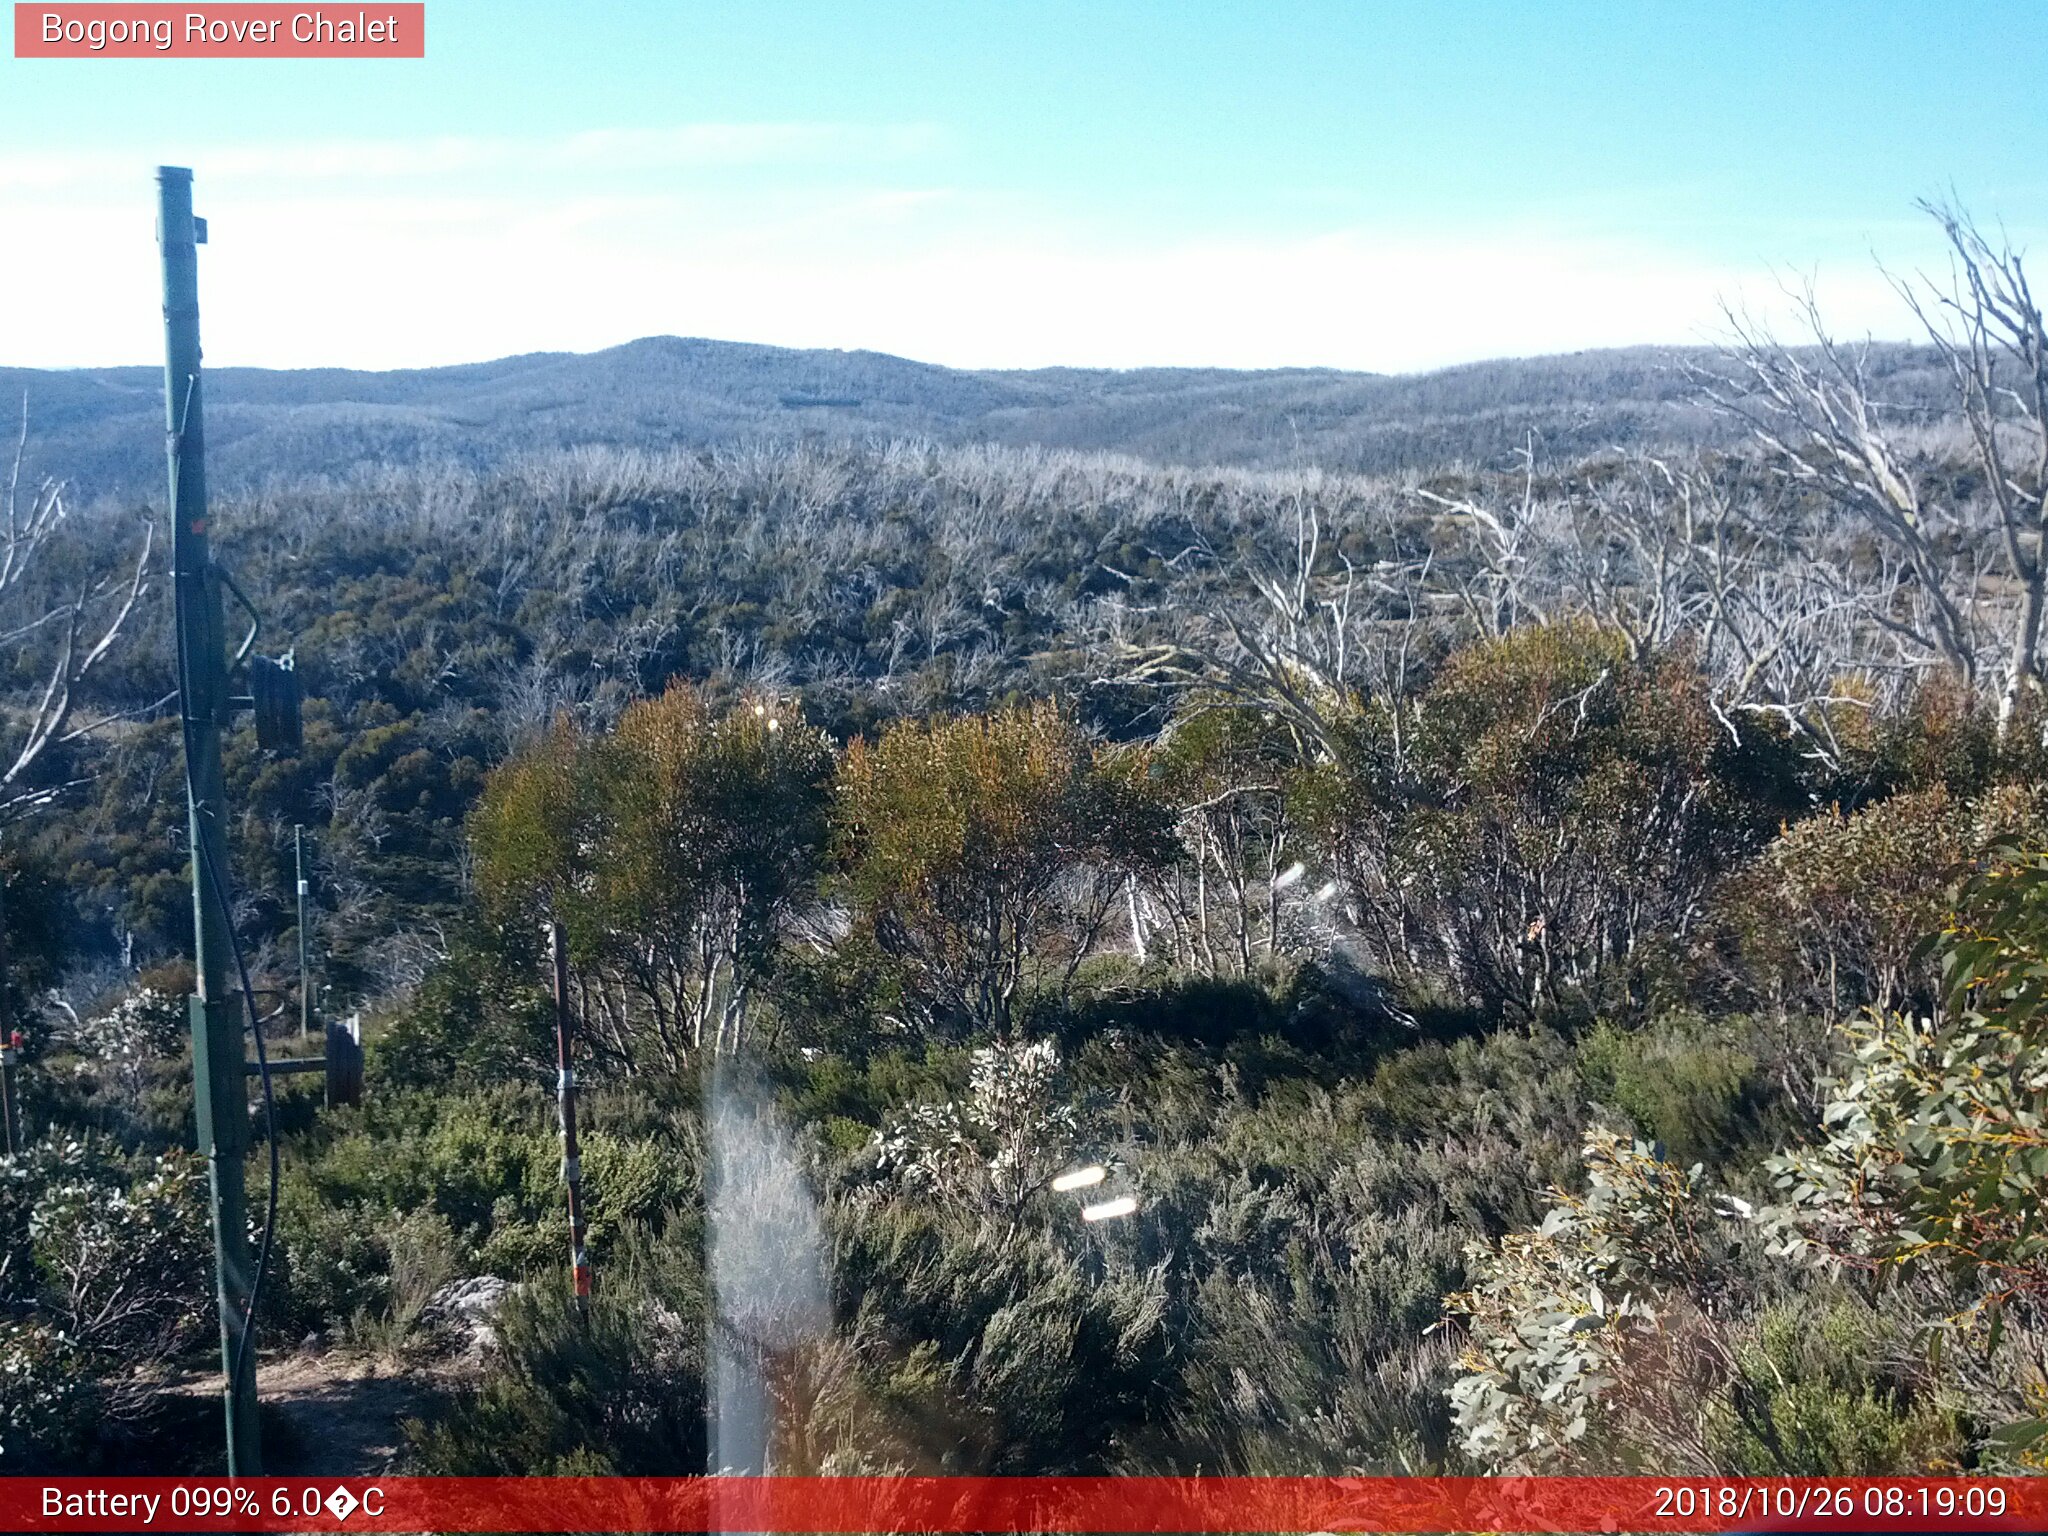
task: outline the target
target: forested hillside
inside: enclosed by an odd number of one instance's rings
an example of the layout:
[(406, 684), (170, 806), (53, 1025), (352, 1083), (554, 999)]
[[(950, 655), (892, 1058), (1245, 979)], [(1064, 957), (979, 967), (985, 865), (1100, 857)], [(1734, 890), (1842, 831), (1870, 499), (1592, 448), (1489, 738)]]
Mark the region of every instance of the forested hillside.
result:
[[(1758, 335), (1681, 375), (1605, 358), (1408, 379), (942, 375), (886, 360), (726, 356), (728, 419), (680, 426), (583, 369), (710, 366), (680, 342), (383, 381), (393, 453), (339, 428), (341, 379), (220, 377), (224, 481), (213, 536), (307, 688), (303, 748), (228, 747), (237, 929), (279, 1046), (297, 1029), (293, 828), (306, 829), (320, 1011), (366, 1018), (367, 1101), (334, 1111), (294, 1084), (274, 1115), (282, 1174), (261, 1329), (270, 1354), (344, 1358), (406, 1378), (430, 1405), (404, 1429), (406, 1465), (431, 1472), (686, 1472), (727, 1459), (751, 1379), (779, 1471), (1638, 1471), (1838, 1474), (2036, 1468), (2047, 1417), (2040, 974), (2048, 874), (2042, 548), (2048, 348), (2015, 259), (1951, 224), (1959, 258), (1996, 299), (1946, 353), (1788, 349)], [(7, 1003), (30, 1035), (21, 1082), (31, 1143), (0, 1179), (0, 1445), (10, 1466), (212, 1466), (214, 1423), (178, 1388), (213, 1336), (182, 1018), (191, 912), (164, 580), (145, 511), (44, 486), (26, 471), (13, 496), (6, 838)], [(569, 1300), (544, 925), (563, 925), (584, 1097), (582, 1169), (597, 1290), (587, 1319)], [(856, 433), (725, 441), (795, 390), (898, 397)], [(122, 417), (55, 390), (32, 420), (43, 465), (66, 442), (102, 473)], [(281, 1410), (269, 1429), (285, 1469), (308, 1433)], [(450, 1302), (462, 1283), (494, 1306), (479, 1331)], [(429, 430), (475, 454), (413, 461)], [(1092, 433), (1155, 456), (1079, 452)], [(1016, 433), (1052, 447), (935, 440)], [(1243, 405), (1243, 439), (1204, 425)]]
[[(217, 485), (240, 488), (351, 472), (362, 463), (452, 464), (469, 471), (494, 470), (531, 451), (596, 445), (634, 449), (807, 442), (842, 444), (910, 437), (942, 443), (1056, 447), (1135, 454), (1155, 463), (1393, 473), (1462, 464), (1498, 467), (1536, 438), (1562, 458), (1615, 446), (1696, 445), (1727, 436), (1723, 423), (1701, 407), (1685, 366), (1702, 355), (1641, 349), (1472, 365), (1418, 376), (1383, 376), (1314, 369), (1244, 372), (1186, 369), (961, 371), (873, 353), (806, 351), (659, 336), (591, 355), (539, 354), (468, 366), (382, 373), (224, 368), (209, 375), (212, 469)], [(161, 371), (142, 367), (49, 372), (0, 368), (0, 400), (27, 399), (35, 427), (28, 470), (62, 476), (84, 495), (155, 496), (160, 478)], [(1931, 353), (1888, 346), (1873, 359), (1889, 400), (1903, 406), (1936, 403), (1944, 383)]]

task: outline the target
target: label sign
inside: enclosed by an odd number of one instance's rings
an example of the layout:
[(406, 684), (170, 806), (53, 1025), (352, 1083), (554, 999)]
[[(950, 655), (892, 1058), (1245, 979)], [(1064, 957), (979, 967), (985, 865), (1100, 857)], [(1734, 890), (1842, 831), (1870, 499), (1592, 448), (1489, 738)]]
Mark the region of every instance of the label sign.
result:
[(0, 1528), (24, 1532), (707, 1532), (1156, 1533), (1429, 1533), (1450, 1531), (1731, 1533), (1769, 1531), (2039, 1533), (2048, 1514), (2048, 1479), (2033, 1477), (1888, 1478), (1426, 1477), (613, 1477), (294, 1479), (66, 1477), (0, 1476)]
[(367, 6), (248, 3), (210, 4), (20, 3), (14, 4), (14, 54), (18, 58), (424, 58), (424, 3), (373, 3)]

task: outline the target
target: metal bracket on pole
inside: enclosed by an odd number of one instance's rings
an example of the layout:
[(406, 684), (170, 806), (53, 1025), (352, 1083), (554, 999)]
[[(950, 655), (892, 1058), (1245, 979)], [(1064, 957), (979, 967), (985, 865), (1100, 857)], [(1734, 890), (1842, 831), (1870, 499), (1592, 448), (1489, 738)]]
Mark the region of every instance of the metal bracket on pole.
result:
[(294, 855), (296, 890), (296, 926), (299, 972), (299, 1000), (302, 1039), (310, 1039), (312, 1031), (313, 1002), (307, 926), (307, 900), (309, 888), (305, 870), (303, 826), (294, 826)]
[(329, 1109), (361, 1103), (364, 1079), (364, 1055), (361, 1043), (361, 1024), (359, 1014), (344, 1021), (330, 1021), (325, 1029), (326, 1051), (326, 1103)]

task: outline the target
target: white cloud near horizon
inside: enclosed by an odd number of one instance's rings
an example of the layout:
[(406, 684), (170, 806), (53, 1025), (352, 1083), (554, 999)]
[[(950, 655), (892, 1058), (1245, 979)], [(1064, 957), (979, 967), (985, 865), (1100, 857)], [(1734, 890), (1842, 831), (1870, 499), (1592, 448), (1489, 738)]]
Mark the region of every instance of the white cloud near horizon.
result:
[[(230, 186), (252, 180), (374, 181), (493, 171), (542, 172), (572, 170), (631, 171), (805, 165), (844, 165), (902, 160), (927, 155), (946, 141), (942, 130), (931, 124), (864, 125), (794, 122), (683, 124), (661, 129), (597, 129), (549, 139), (453, 135), (406, 139), (335, 139), (197, 148), (188, 162), (203, 165), (210, 182)], [(133, 155), (109, 150), (13, 152), (0, 161), (0, 189), (104, 191), (110, 185), (140, 181), (150, 169)]]
[[(867, 348), (962, 367), (1327, 366), (1400, 373), (1484, 358), (1714, 339), (1724, 301), (1780, 324), (1791, 314), (1780, 276), (1759, 261), (1732, 265), (1669, 242), (1558, 223), (1462, 232), (1360, 227), (1201, 238), (1116, 227), (949, 186), (945, 135), (924, 125), (698, 124), (660, 130), (585, 133), (542, 142), (482, 138), (231, 146), (197, 154), (199, 206), (214, 230), (202, 267), (207, 355), (212, 366), (414, 368), (544, 350), (589, 351), (650, 334), (699, 335), (796, 347)], [(0, 165), (0, 227), (32, 234), (0, 245), (0, 365), (73, 366), (152, 361), (161, 342), (148, 167), (102, 153), (13, 157)], [(1910, 336), (1912, 319), (1872, 260), (1865, 256), (1804, 269), (1839, 335)], [(1932, 243), (1883, 255), (1905, 269), (1933, 258)]]

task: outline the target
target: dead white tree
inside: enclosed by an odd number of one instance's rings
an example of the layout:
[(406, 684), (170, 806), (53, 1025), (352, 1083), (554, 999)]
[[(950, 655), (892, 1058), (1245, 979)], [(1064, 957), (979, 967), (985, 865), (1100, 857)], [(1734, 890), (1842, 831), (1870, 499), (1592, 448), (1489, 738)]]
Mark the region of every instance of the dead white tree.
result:
[(1844, 714), (1879, 702), (1869, 682), (1913, 670), (1882, 618), (1897, 608), (1902, 577), (1895, 563), (1860, 571), (1829, 518), (1805, 519), (1740, 463), (1693, 463), (1640, 454), (1593, 478), (1574, 499), (1573, 539), (1562, 551), (1558, 584), (1572, 607), (1625, 636), (1637, 660), (1678, 643), (1691, 646), (1708, 681), (1712, 703), (1730, 734), (1739, 740), (1742, 716), (1775, 718), (1830, 765), (1842, 761), (1838, 729)]
[(1122, 669), (1113, 680), (1123, 685), (1158, 686), (1178, 696), (1205, 696), (1267, 712), (1292, 736), (1299, 759), (1324, 761), (1335, 754), (1338, 719), (1362, 699), (1404, 697), (1415, 670), (1417, 638), (1434, 598), (1452, 599), (1429, 589), (1430, 556), (1361, 562), (1331, 545), (1323, 510), (1313, 487), (1296, 487), (1285, 502), (1289, 528), (1277, 551), (1230, 555), (1202, 541), (1167, 562), (1177, 570), (1222, 573), (1223, 579), (1204, 591), (1190, 578), (1190, 594), (1165, 615), (1164, 637), (1137, 641), (1122, 627), (1108, 639)]
[(1829, 336), (1811, 289), (1795, 295), (1809, 340), (1795, 347), (1731, 311), (1730, 371), (1702, 379), (1707, 398), (1748, 426), (1776, 472), (1822, 498), (1882, 543), (1897, 577), (1887, 605), (1866, 607), (1870, 618), (1975, 686), (1997, 671), (2001, 729), (2042, 685), (2041, 634), (2048, 584), (2042, 544), (2048, 525), (2048, 339), (2018, 251), (1988, 239), (1967, 215), (1949, 203), (1921, 203), (1947, 237), (1952, 263), (1948, 281), (1894, 279), (1894, 285), (1915, 313), (1950, 379), (1952, 418), (1963, 426), (1972, 475), (1958, 478), (1914, 426), (1911, 412), (1881, 397), (1869, 345), (1844, 346)]
[(1556, 592), (1555, 571), (1550, 568), (1564, 530), (1556, 506), (1537, 492), (1537, 455), (1533, 434), (1518, 455), (1523, 464), (1519, 497), (1494, 506), (1474, 497), (1450, 497), (1419, 487), (1413, 494), (1456, 522), (1470, 556), (1471, 568), (1453, 590), (1476, 633), (1497, 640), (1522, 623), (1547, 624)]
[(1999, 708), (2001, 727), (2010, 720), (2025, 695), (2041, 688), (2044, 598), (2048, 598), (2048, 339), (2041, 309), (2032, 296), (2021, 253), (2004, 243), (1994, 246), (1956, 204), (1924, 201), (1918, 206), (1940, 222), (1951, 249), (1951, 280), (1946, 288), (1901, 282), (1895, 285), (1913, 308), (1945, 363), (1984, 478), (1983, 494), (1990, 499), (2007, 574), (2020, 587), (2007, 645)]
[(1517, 488), (1452, 497), (1422, 489), (1415, 494), (1449, 520), (1460, 541), (1431, 595), (1464, 621), (1463, 632), (1498, 638), (1517, 626), (1587, 618), (1624, 638), (1637, 663), (1677, 645), (1689, 648), (1709, 683), (1709, 697), (1729, 735), (1740, 741), (1743, 719), (1774, 718), (1826, 763), (1842, 761), (1839, 727), (1848, 714), (1884, 701), (1926, 661), (1925, 646), (1905, 643), (1921, 632), (1898, 617), (1910, 606), (1911, 571), (1884, 545), (1875, 559), (1855, 548), (1859, 528), (1830, 507), (1802, 509), (1782, 477), (1761, 476), (1742, 459), (1685, 459), (1616, 449), (1540, 482), (1532, 446), (1524, 455)]
[(74, 741), (136, 711), (116, 711), (80, 721), (76, 708), (83, 680), (109, 655), (149, 587), (148, 573), (155, 528), (145, 520), (133, 566), (123, 574), (94, 566), (62, 587), (40, 580), (52, 544), (69, 515), (63, 483), (47, 477), (26, 488), (21, 481), (28, 437), (27, 400), (4, 500), (4, 527), (0, 535), (0, 644), (45, 653), (42, 683), (1, 715), (0, 741), (13, 740), (0, 754), (0, 828), (17, 821), (49, 804), (74, 783), (41, 781), (36, 772), (52, 747)]

